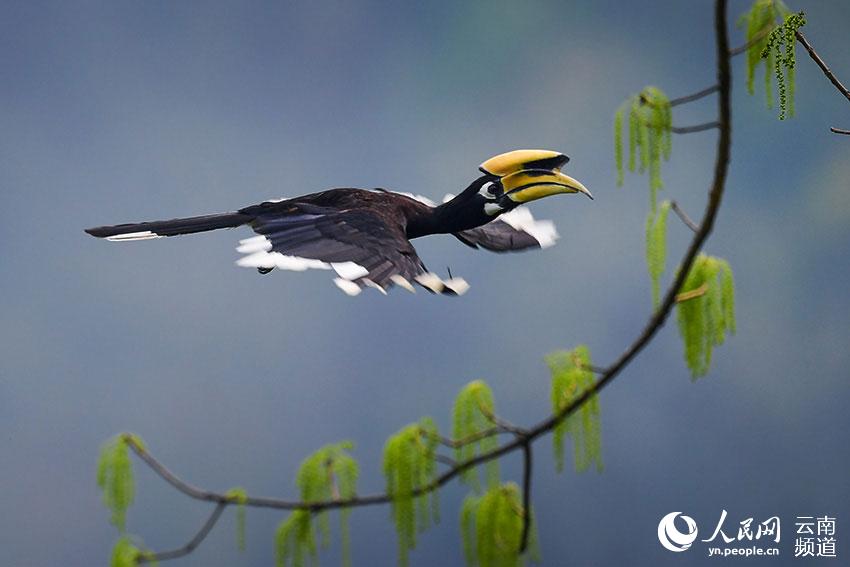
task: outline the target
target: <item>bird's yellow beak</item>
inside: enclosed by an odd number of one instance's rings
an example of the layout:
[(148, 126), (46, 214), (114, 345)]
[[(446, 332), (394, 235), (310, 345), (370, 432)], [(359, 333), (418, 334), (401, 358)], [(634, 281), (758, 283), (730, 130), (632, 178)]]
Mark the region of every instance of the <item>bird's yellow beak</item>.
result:
[(564, 193), (582, 193), (593, 199), (592, 195), (582, 183), (560, 172), (560, 168), (570, 160), (566, 155), (548, 150), (517, 150), (496, 156), (484, 162), (480, 167), (481, 171), (493, 175), (499, 176), (506, 196), (514, 202), (525, 203), (552, 195)]

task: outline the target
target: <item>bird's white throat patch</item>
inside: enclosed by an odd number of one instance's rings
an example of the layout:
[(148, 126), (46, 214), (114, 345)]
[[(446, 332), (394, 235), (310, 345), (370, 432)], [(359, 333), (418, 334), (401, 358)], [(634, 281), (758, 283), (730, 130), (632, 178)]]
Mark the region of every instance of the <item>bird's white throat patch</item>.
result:
[(499, 220), (508, 224), (513, 228), (528, 233), (538, 241), (541, 248), (547, 248), (553, 246), (559, 237), (558, 233), (553, 222), (549, 220), (536, 220), (529, 209), (523, 206), (521, 206), (499, 216)]

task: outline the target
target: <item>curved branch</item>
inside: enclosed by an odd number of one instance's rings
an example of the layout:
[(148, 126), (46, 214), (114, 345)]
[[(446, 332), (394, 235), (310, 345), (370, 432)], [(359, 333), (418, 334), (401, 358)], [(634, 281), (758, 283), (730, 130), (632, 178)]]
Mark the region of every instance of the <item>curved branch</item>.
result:
[(206, 521), (193, 538), (182, 547), (171, 550), (154, 553), (146, 552), (140, 553), (137, 558), (137, 563), (150, 563), (178, 558), (189, 554), (202, 543), (217, 522), (221, 515), (227, 504), (223, 502), (219, 502), (216, 506)]
[(710, 95), (718, 91), (719, 87), (716, 83), (700, 91), (691, 94), (669, 100), (670, 106), (675, 106), (695, 101)]
[[(550, 432), (564, 419), (575, 412), (615, 379), (620, 373), (648, 344), (664, 324), (674, 305), (677, 294), (703, 244), (711, 233), (723, 196), (729, 163), (731, 139), (731, 111), (730, 100), (731, 82), (726, 13), (726, 0), (717, 0), (715, 6), (715, 23), (719, 108), (717, 153), (708, 202), (699, 226), (682, 261), (677, 276), (666, 292), (663, 301), (639, 335), (612, 364), (605, 369), (597, 381), (559, 411), (519, 434), (512, 440), (490, 451), (458, 464), (441, 474), (436, 480), (413, 491), (414, 497), (434, 491), (469, 469), (517, 450), (523, 450), (526, 455), (526, 474), (523, 485), (530, 483), (530, 445), (539, 437)], [(164, 480), (189, 497), (219, 503), (213, 515), (201, 531), (185, 548), (197, 540), (195, 546), (202, 541), (225, 507), (236, 502), (233, 497), (201, 489), (182, 481), (126, 434), (124, 440), (140, 458)], [(389, 503), (392, 498), (386, 494), (375, 494), (344, 499), (309, 502), (249, 496), (241, 503), (252, 507), (317, 511), (338, 508), (350, 508)], [(159, 555), (161, 560), (173, 558)], [(524, 499), (531, 491), (524, 490)], [(443, 439), (451, 443), (458, 441)]]

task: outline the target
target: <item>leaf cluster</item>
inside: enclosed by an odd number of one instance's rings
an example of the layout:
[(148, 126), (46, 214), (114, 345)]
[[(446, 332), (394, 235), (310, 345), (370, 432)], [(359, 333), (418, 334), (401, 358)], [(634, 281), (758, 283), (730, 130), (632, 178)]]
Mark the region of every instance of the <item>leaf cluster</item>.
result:
[(439, 521), (439, 503), (437, 491), (416, 494), (420, 490), (425, 488), (436, 481), (436, 451), (439, 440), (437, 426), (431, 418), (425, 417), (418, 422), (408, 425), (389, 438), (385, 444), (383, 456), (383, 470), (386, 481), (387, 493), (392, 497), (391, 506), (391, 513), (398, 537), (399, 565), (407, 565), (409, 551), (415, 549), (417, 532), (422, 532), (430, 526), (431, 521)]
[[(595, 394), (576, 412), (560, 421), (553, 431), (553, 447), (557, 471), (562, 472), (564, 465), (564, 440), (567, 433), (572, 437), (574, 448), (574, 466), (578, 472), (586, 471), (594, 462), (598, 471), (602, 471), (600, 411), (598, 398)], [(588, 346), (580, 345), (570, 351), (557, 351), (547, 356), (546, 360), (551, 372), (551, 400), (553, 415), (559, 415), (580, 395), (594, 383), (595, 377), (590, 368), (592, 363)]]
[[(455, 451), (457, 463), (463, 463), (479, 455), (492, 451), (498, 447), (498, 439), (493, 435), (481, 435), (493, 425), (490, 417), (496, 414), (492, 391), (483, 380), (475, 380), (466, 385), (459, 393), (455, 401), (453, 412), (453, 437), (459, 443)], [(478, 467), (472, 467), (461, 473), (461, 481), (472, 487), (474, 491), (479, 492), (481, 488), (478, 473)], [(499, 484), (499, 471), (498, 462), (494, 459), (485, 463), (487, 487), (491, 487)], [(476, 441), (466, 442), (477, 437)]]
[(236, 503), (236, 536), (237, 546), (240, 551), (244, 551), (246, 548), (246, 511), (247, 493), (245, 489), (240, 487), (236, 487), (227, 491), (225, 495), (232, 501)]
[(120, 532), (124, 533), (126, 526), (126, 514), (127, 510), (134, 500), (135, 492), (133, 469), (126, 438), (124, 434), (113, 437), (102, 446), (97, 466), (97, 484), (102, 492), (103, 503), (111, 512), (111, 523), (117, 527)]
[(797, 14), (788, 14), (785, 18), (783, 24), (774, 28), (767, 37), (766, 43), (760, 54), (761, 58), (767, 60), (767, 67), (773, 61), (773, 71), (776, 78), (779, 95), (779, 120), (784, 120), (788, 116), (794, 116), (795, 73), (796, 57), (796, 31), (806, 23), (804, 15), (801, 11)]
[[(773, 108), (773, 93), (772, 78), (778, 71), (775, 50), (771, 49), (766, 49), (770, 36), (777, 26), (777, 22), (791, 13), (782, 0), (756, 0), (752, 5), (749, 11), (740, 16), (738, 23), (738, 27), (744, 27), (746, 31), (747, 51), (747, 89), (749, 94), (754, 94), (756, 68), (764, 61), (765, 70), (764, 75), (764, 84), (767, 108)], [(793, 69), (788, 78), (793, 92)], [(785, 90), (782, 86), (780, 94)]]
[(669, 160), (672, 146), (672, 109), (668, 98), (658, 87), (648, 86), (639, 93), (631, 97), (621, 105), (614, 115), (614, 134), (615, 158), (617, 173), (617, 184), (622, 186), (624, 179), (624, 117), (628, 111), (628, 170), (632, 172), (638, 171), (642, 173), (648, 170), (649, 178), (651, 209), (655, 210), (658, 190), (663, 187), (661, 176), (661, 159)]
[(539, 560), (536, 526), (532, 510), (525, 510), (522, 505), (521, 491), (515, 483), (511, 482), (491, 487), (482, 495), (468, 494), (462, 505), (460, 519), (466, 563), (470, 567), (518, 567), (521, 562), (520, 545), (523, 527), (523, 518), (526, 513), (530, 514), (529, 557), (535, 562)]
[(734, 281), (731, 268), (727, 261), (704, 254), (700, 254), (693, 264), (683, 284), (677, 299), (677, 318), (679, 331), (684, 343), (685, 359), (694, 379), (705, 375), (710, 367), (713, 347), (723, 344), (727, 333), (735, 334)]
[(133, 443), (138, 447), (144, 449), (144, 443), (139, 437), (128, 433), (122, 433), (108, 440), (101, 448), (97, 464), (97, 484), (102, 492), (102, 500), (111, 513), (110, 521), (119, 530), (120, 536), (113, 548), (110, 560), (110, 567), (135, 567), (141, 559), (145, 558), (148, 563), (155, 563), (151, 554), (134, 543), (133, 539), (126, 532), (126, 514), (135, 497), (135, 485), (133, 469), (130, 453), (129, 442)]
[(671, 205), (670, 201), (664, 200), (655, 211), (650, 210), (647, 216), (646, 225), (646, 241), (645, 246), (647, 267), (651, 280), (653, 306), (657, 309), (660, 303), (660, 280), (666, 266), (666, 221)]
[[(333, 500), (345, 500), (355, 497), (357, 480), (359, 475), (359, 466), (349, 452), (352, 447), (351, 442), (342, 442), (324, 446), (309, 456), (301, 463), (296, 479), (302, 501), (309, 503)], [(308, 556), (313, 562), (317, 555), (317, 534), (322, 547), (327, 547), (330, 542), (329, 518), (327, 510), (312, 512), (308, 510), (296, 510), (278, 526), (276, 538), (277, 566), (282, 567), (289, 565), (300, 567)], [(346, 565), (350, 564), (350, 533), (348, 521), (350, 510), (343, 507), (340, 511), (343, 559)]]

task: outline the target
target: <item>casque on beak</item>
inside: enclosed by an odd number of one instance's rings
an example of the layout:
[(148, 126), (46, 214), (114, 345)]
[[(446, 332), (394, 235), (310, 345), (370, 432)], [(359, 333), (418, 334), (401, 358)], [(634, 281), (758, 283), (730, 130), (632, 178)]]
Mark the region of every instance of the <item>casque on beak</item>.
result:
[(524, 203), (557, 194), (582, 193), (593, 199), (592, 193), (580, 182), (560, 172), (560, 168), (570, 160), (566, 155), (548, 150), (517, 150), (493, 157), (481, 164), (480, 171), (500, 177), (506, 197), (517, 203)]

